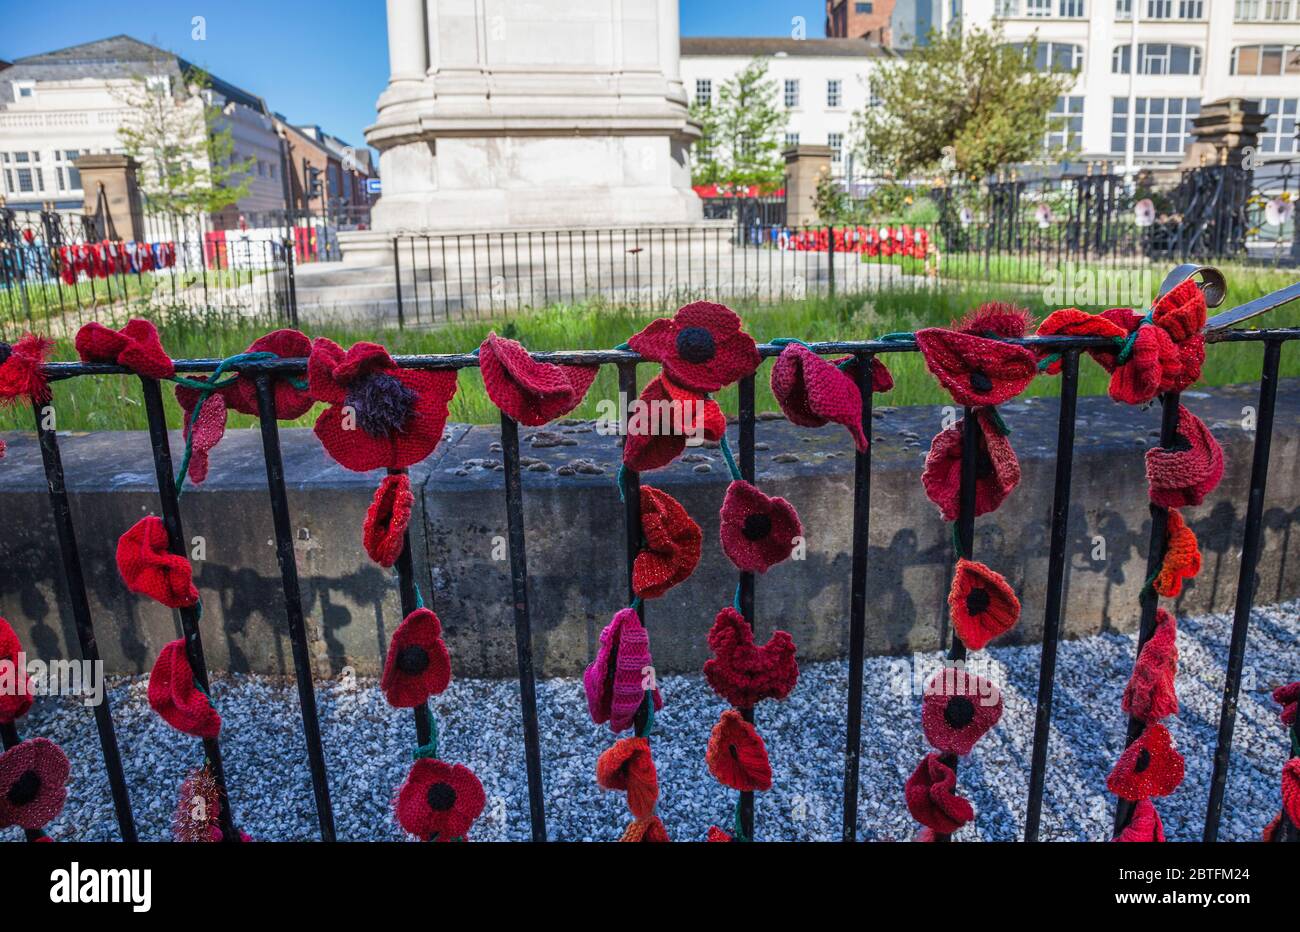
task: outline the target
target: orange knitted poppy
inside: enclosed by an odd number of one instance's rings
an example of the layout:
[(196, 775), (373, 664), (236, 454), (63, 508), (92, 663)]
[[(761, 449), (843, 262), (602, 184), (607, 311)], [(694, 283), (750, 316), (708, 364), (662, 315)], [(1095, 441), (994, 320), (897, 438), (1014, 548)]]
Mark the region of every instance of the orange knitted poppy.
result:
[(1019, 618), (1020, 604), (1013, 590), (1002, 576), (981, 563), (959, 557), (948, 601), (954, 630), (968, 649), (979, 650), (990, 641), (1014, 627)]
[(1175, 508), (1168, 511), (1166, 553), (1160, 569), (1152, 583), (1154, 589), (1159, 595), (1169, 598), (1177, 597), (1181, 591), (1184, 579), (1194, 578), (1201, 570), (1202, 560), (1196, 536)]
[(723, 712), (711, 734), (706, 753), (706, 760), (711, 774), (722, 784), (742, 792), (765, 791), (772, 787), (771, 769), (765, 744), (752, 724), (748, 723), (736, 709), (730, 709)]
[(620, 840), (622, 842), (666, 843), (671, 841), (662, 822), (658, 817), (652, 815), (649, 819), (635, 821), (628, 826)]
[(658, 798), (657, 774), (653, 761), (648, 740), (642, 737), (634, 737), (620, 740), (600, 755), (597, 765), (597, 783), (605, 789), (626, 791), (628, 805), (634, 817), (639, 821), (651, 818)]

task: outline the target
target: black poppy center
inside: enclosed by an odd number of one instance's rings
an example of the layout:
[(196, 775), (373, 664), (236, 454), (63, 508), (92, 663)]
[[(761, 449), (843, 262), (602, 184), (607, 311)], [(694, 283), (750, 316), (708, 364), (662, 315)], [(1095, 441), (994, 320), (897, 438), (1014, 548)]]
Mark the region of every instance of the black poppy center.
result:
[(1151, 761), (1151, 757), (1150, 753), (1147, 749), (1143, 748), (1138, 753), (1134, 767), (1134, 773), (1143, 773), (1150, 765)]
[(430, 660), (428, 653), (422, 646), (413, 645), (402, 649), (399, 653), (397, 659), (397, 666), (403, 673), (414, 676), (420, 674), (429, 666)]
[(739, 761), (739, 756), (737, 748), (735, 744), (728, 744), (728, 749), (729, 753), (733, 760)]
[(975, 587), (969, 593), (966, 598), (966, 606), (968, 614), (975, 615), (982, 613), (988, 609), (990, 604), (990, 598), (986, 589), (982, 587)]
[(385, 438), (404, 429), (414, 410), (417, 394), (395, 377), (386, 373), (378, 372), (365, 376), (350, 386), (345, 401), (354, 411), (357, 425), (368, 434), (377, 438)]
[(767, 537), (772, 529), (772, 521), (770, 515), (763, 513), (755, 513), (747, 516), (744, 521), (742, 533), (749, 541), (758, 541)]
[(971, 723), (975, 716), (975, 705), (967, 696), (953, 696), (949, 700), (944, 710), (944, 719), (949, 726), (955, 728), (961, 728)]
[(40, 792), (41, 782), (39, 775), (35, 770), (27, 770), (12, 784), (6, 795), (8, 802), (16, 806), (23, 806), (33, 801)]
[(11, 355), (12, 351), (10, 344), (4, 342), (0, 342), (0, 365), (2, 365), (8, 360)]
[(712, 360), (716, 354), (716, 347), (712, 333), (704, 327), (688, 327), (679, 331), (676, 340), (676, 349), (679, 356), (688, 362), (695, 363), (706, 363)]
[(457, 796), (455, 790), (449, 785), (445, 783), (434, 783), (427, 791), (427, 801), (430, 808), (435, 811), (441, 812), (449, 810), (454, 806)]
[(981, 371), (977, 370), (971, 373), (969, 377), (969, 381), (972, 388), (977, 392), (984, 393), (991, 391), (993, 387), (993, 383), (989, 376)]

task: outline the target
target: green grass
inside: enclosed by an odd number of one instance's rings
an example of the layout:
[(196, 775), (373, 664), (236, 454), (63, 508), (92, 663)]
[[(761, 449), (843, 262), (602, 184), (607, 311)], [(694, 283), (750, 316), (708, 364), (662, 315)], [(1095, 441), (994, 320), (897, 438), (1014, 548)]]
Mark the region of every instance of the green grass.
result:
[[(805, 340), (866, 339), (886, 333), (949, 323), (983, 301), (998, 298), (1016, 299), (1039, 317), (1052, 310), (1044, 305), (1041, 292), (1007, 286), (952, 284), (936, 290), (904, 290), (817, 297), (768, 305), (736, 303), (750, 333), (760, 342), (791, 335)], [(501, 321), (450, 324), (435, 330), (382, 331), (365, 325), (304, 327), (310, 336), (328, 336), (345, 346), (360, 339), (380, 340), (396, 354), (469, 352), (493, 329), (517, 339), (533, 350), (613, 348), (654, 318), (657, 314), (594, 302), (574, 306), (558, 306)], [(54, 384), (60, 430), (143, 429), (146, 425), (138, 381), (128, 376), (82, 377)], [(176, 358), (218, 357), (236, 354), (271, 327), (227, 314), (214, 313), (201, 316), (164, 315), (159, 324), (164, 347)], [(886, 359), (895, 379), (895, 389), (881, 402), (898, 405), (948, 402), (949, 398), (926, 371), (919, 353), (892, 353)], [(1261, 355), (1259, 345), (1233, 344), (1210, 347), (1202, 384), (1211, 385), (1258, 380)], [(453, 421), (490, 424), (499, 419), (475, 368), (461, 371), (460, 388), (450, 410)], [(1238, 304), (1294, 281), (1294, 273), (1241, 268), (1225, 270), (1230, 286), (1226, 307)], [(616, 397), (617, 379), (613, 367), (604, 367), (576, 416), (595, 417), (597, 400)], [(1108, 376), (1086, 359), (1081, 370), (1081, 392), (1104, 394)], [(757, 410), (778, 410), (768, 383), (769, 360), (759, 372)], [(1300, 326), (1300, 307), (1281, 308), (1259, 323), (1269, 326)], [(0, 429), (29, 429), (31, 416), (27, 410), (0, 410)], [(1027, 390), (1026, 395), (1054, 395), (1058, 390), (1055, 378), (1039, 378)], [(1283, 375), (1300, 375), (1300, 356), (1293, 352), (1283, 353)], [(75, 352), (69, 339), (58, 340), (55, 359), (75, 359)], [(735, 412), (735, 387), (717, 396), (725, 411)], [(171, 425), (180, 425), (180, 415), (171, 392), (166, 393)], [(232, 413), (231, 427), (252, 426), (254, 419)], [(294, 426), (310, 426), (316, 414), (311, 412)]]

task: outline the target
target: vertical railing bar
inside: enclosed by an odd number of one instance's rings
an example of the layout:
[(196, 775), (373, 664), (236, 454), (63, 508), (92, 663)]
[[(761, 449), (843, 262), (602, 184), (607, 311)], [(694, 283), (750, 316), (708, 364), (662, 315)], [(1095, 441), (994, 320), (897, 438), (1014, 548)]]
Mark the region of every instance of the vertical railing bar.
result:
[[(738, 463), (743, 479), (751, 484), (755, 483), (755, 378), (752, 374), (741, 379), (738, 385)], [(751, 571), (739, 573), (739, 599), (741, 615), (753, 631), (755, 622), (755, 574)], [(741, 830), (747, 839), (754, 840), (754, 794), (750, 791), (740, 793), (740, 818)], [(741, 710), (744, 720), (752, 724), (755, 719), (753, 706)]]
[(545, 815), (530, 613), (527, 592), (526, 548), (520, 463), (518, 423), (503, 411), (501, 415), (501, 436), (505, 473), (506, 504), (516, 646), (528, 785), (532, 841), (546, 842)]
[(1281, 343), (1275, 340), (1265, 342), (1261, 375), (1255, 439), (1232, 630), (1221, 705), (1220, 719), (1203, 838), (1205, 842), (1217, 841), (1227, 780), (1250, 615), (1257, 582), (1256, 576), (1262, 541), (1264, 503), (1269, 463), (1279, 370)]
[(1046, 600), (1042, 638), (1039, 681), (1026, 818), (1025, 841), (1038, 841), (1050, 727), (1062, 604), (1076, 421), (1079, 350), (1068, 350), (1062, 355), (1060, 403), (1054, 493), (1051, 519)]
[[(400, 602), (403, 620), (420, 607), (422, 599), (418, 596), (414, 576), (413, 559), (411, 549), (410, 531), (409, 526), (403, 535), (403, 546), (394, 565), (398, 576)], [(430, 743), (433, 731), (431, 715), (427, 701), (412, 709), (417, 738), (417, 745), (422, 747)], [(390, 470), (390, 475), (402, 474), (406, 470)]]
[[(634, 562), (641, 545), (640, 479), (634, 470), (626, 470), (622, 486), (625, 522), (628, 601), (633, 601), (636, 597), (632, 582)], [(629, 406), (636, 399), (637, 381), (635, 363), (618, 363), (620, 394)], [(622, 431), (626, 443), (627, 429), (627, 414), (626, 405), (621, 405)], [(646, 617), (646, 608), (643, 602), (639, 614), (644, 626)]]
[[(33, 401), (36, 431), (41, 451), (53, 517), (60, 548), (64, 577), (82, 658), (97, 669), (101, 663), (87, 596), (85, 582), (55, 429), (44, 427), (45, 409), (54, 417), (53, 401), (45, 405)], [(93, 710), (122, 841), (137, 842), (138, 837), (112, 718), (110, 701), (106, 692)]]
[[(157, 379), (140, 376), (159, 492), (163, 523), (167, 532), (170, 552), (188, 559), (172, 462), (161, 389)], [(227, 790), (219, 738), (201, 739), (206, 757), (222, 802), (218, 815), (218, 821), (224, 842), (235, 843), (243, 840), (234, 827), (233, 804)], [(211, 691), (199, 624), (200, 618), (197, 606), (178, 608), (185, 644), (187, 657), (199, 687), (208, 695)]]
[(873, 417), (872, 371), (875, 356), (868, 353), (855, 354), (858, 387), (861, 394), (863, 426), (868, 438), (867, 450), (855, 453), (854, 475), (849, 652), (849, 679), (843, 798), (843, 817), (842, 840), (849, 843), (856, 840), (859, 780), (864, 661), (867, 559), (869, 547), (871, 436)]
[(281, 574), (286, 618), (290, 637), (304, 733), (321, 836), (324, 841), (335, 841), (335, 828), (316, 704), (309, 649), (303, 612), (293, 536), (275, 406), (274, 388), (269, 373), (256, 376), (259, 418), (273, 521), (277, 560)]

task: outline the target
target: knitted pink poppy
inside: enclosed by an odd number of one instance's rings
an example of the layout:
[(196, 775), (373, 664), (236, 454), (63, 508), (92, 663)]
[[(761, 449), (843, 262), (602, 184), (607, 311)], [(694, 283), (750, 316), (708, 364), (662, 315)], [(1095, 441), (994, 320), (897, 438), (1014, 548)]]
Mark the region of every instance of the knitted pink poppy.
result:
[(151, 671), (147, 692), (150, 705), (169, 725), (186, 734), (200, 738), (215, 738), (220, 730), (222, 720), (206, 694), (201, 691), (186, 653), (184, 638), (168, 643), (160, 652)]
[(38, 737), (23, 741), (0, 754), (0, 829), (16, 825), (31, 830), (41, 829), (62, 811), (67, 795), (66, 784), (70, 771), (68, 759), (58, 746), (46, 738)]
[[(598, 654), (585, 671), (583, 679), (590, 715), (595, 724), (609, 723), (611, 730), (616, 734), (633, 727), (635, 716), (645, 698), (648, 680), (653, 683), (653, 669), (647, 633), (634, 609), (626, 608), (619, 611), (601, 633)], [(650, 690), (655, 711), (662, 709), (663, 701), (657, 687)]]
[(1142, 648), (1122, 698), (1122, 707), (1125, 712), (1144, 723), (1159, 721), (1178, 712), (1178, 702), (1175, 687), (1178, 663), (1178, 652), (1176, 644), (1176, 621), (1170, 613), (1162, 608), (1157, 610), (1157, 624), (1152, 636)]
[(698, 392), (714, 392), (753, 373), (761, 362), (754, 340), (741, 329), (742, 321), (729, 307), (712, 302), (698, 301), (680, 308), (672, 318), (659, 318), (628, 340), (629, 347), (647, 359), (659, 362), (670, 379), (677, 384)]
[(927, 328), (916, 332), (916, 339), (927, 366), (958, 404), (973, 406), (997, 405), (1014, 397), (1026, 388), (1037, 373), (1037, 362), (1033, 354), (1024, 347), (966, 333), (940, 328)]
[(841, 424), (848, 429), (858, 450), (865, 451), (868, 443), (863, 427), (861, 393), (854, 379), (835, 365), (798, 343), (791, 343), (783, 349), (772, 368), (770, 380), (773, 393), (789, 421), (799, 426), (820, 427), (830, 422)]
[(720, 536), (724, 552), (735, 566), (744, 571), (765, 573), (770, 567), (788, 558), (802, 534), (801, 524), (793, 506), (785, 498), (767, 496), (745, 480), (734, 480), (728, 487), (721, 510)]
[(905, 798), (909, 811), (918, 822), (938, 833), (947, 835), (953, 833), (974, 819), (974, 811), (969, 801), (956, 794), (956, 773), (940, 759), (939, 754), (931, 753), (924, 757), (905, 785)]
[(1137, 802), (1128, 825), (1111, 841), (1128, 843), (1132, 842), (1161, 843), (1166, 841), (1163, 825), (1155, 806), (1148, 798)]
[(934, 675), (925, 686), (922, 710), (922, 724), (925, 735), (931, 746), (942, 753), (960, 756), (968, 754), (981, 737), (997, 723), (1003, 711), (1003, 700), (999, 689), (990, 681), (953, 667), (945, 667)]
[(1224, 460), (1222, 448), (1206, 425), (1185, 407), (1179, 405), (1177, 438), (1170, 448), (1158, 447), (1146, 451), (1146, 466), (1150, 499), (1155, 505), (1170, 508), (1199, 505), (1219, 484), (1224, 472)]
[(705, 662), (703, 672), (706, 680), (716, 693), (736, 708), (751, 708), (764, 699), (784, 700), (795, 687), (799, 674), (794, 641), (786, 631), (775, 631), (766, 644), (759, 646), (754, 643), (753, 631), (738, 611), (729, 606), (718, 613), (708, 636), (708, 644), (714, 656)]
[(644, 413), (642, 418), (630, 417), (623, 449), (623, 461), (629, 469), (643, 472), (663, 467), (675, 460), (687, 447), (688, 437), (697, 436), (706, 441), (719, 442), (726, 431), (726, 419), (716, 401), (676, 385), (664, 375), (658, 375), (648, 383), (638, 399)]
[(579, 405), (598, 373), (599, 367), (545, 364), (534, 360), (522, 343), (490, 333), (480, 346), (479, 355), (481, 373), (488, 396), (498, 408), (520, 423), (530, 426), (540, 426), (571, 411)]
[(95, 321), (86, 324), (79, 329), (74, 341), (80, 360), (87, 362), (115, 363), (144, 376), (157, 379), (168, 378), (175, 374), (174, 364), (163, 348), (156, 328), (152, 322), (141, 318), (132, 318), (121, 330), (114, 331)]
[[(977, 445), (975, 515), (979, 516), (996, 510), (1020, 482), (1021, 475), (1018, 460), (1007, 436), (1002, 433), (988, 409), (976, 409), (975, 416), (980, 429)], [(955, 521), (960, 513), (961, 461), (964, 425), (964, 418), (934, 437), (923, 468), (922, 481), (928, 498), (938, 506), (945, 521)]]

